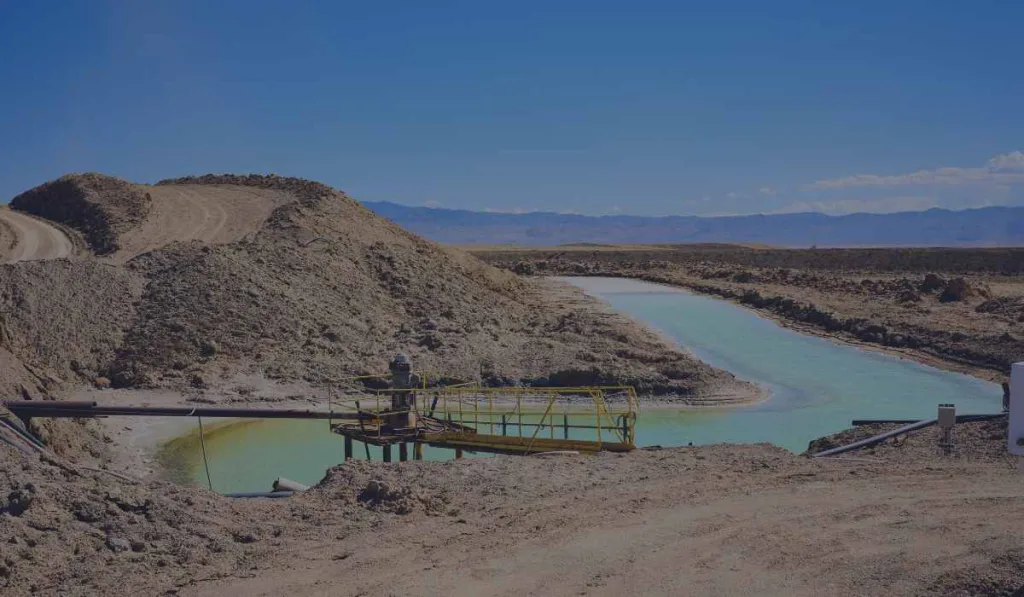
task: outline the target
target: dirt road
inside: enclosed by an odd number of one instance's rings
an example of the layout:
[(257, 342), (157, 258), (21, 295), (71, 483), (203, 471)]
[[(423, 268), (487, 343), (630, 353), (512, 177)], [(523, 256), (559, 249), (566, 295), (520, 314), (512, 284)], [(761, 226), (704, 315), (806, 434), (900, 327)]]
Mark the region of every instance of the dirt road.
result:
[(142, 225), (125, 233), (120, 240), (121, 248), (114, 256), (115, 261), (122, 262), (142, 253), (165, 246), (173, 242), (198, 240), (209, 243), (227, 243), (239, 240), (247, 234), (256, 232), (275, 208), (294, 199), (290, 195), (277, 191), (236, 186), (192, 185), (165, 185), (145, 188), (152, 198), (152, 209)]
[(74, 244), (62, 230), (40, 219), (13, 210), (3, 205), (0, 209), (0, 262), (7, 263), (32, 260), (53, 259), (71, 256), (74, 252)]
[[(311, 595), (745, 595), (1000, 595), (1019, 588), (1024, 571), (1024, 476), (1002, 463), (952, 462), (867, 464), (862, 461), (807, 461), (773, 448), (753, 446), (714, 446), (595, 458), (551, 457), (417, 465), (367, 468), (368, 476), (393, 488), (418, 487), (412, 495), (418, 504), (444, 503), (429, 516), (415, 510), (403, 516), (385, 515), (367, 531), (337, 537), (328, 523), (319, 541), (285, 542), (276, 548), (274, 560), (240, 577), (199, 583), (181, 593), (190, 596)], [(334, 492), (351, 492), (366, 481), (350, 474), (308, 496), (330, 509)]]

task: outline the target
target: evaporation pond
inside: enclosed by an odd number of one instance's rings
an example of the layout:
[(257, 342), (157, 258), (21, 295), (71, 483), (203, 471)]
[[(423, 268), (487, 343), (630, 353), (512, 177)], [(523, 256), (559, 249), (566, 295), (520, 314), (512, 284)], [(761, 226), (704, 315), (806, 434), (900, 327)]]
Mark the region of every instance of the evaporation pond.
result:
[(755, 382), (772, 392), (768, 400), (752, 406), (702, 412), (652, 410), (642, 413), (637, 432), (637, 442), (648, 445), (771, 442), (797, 452), (806, 451), (809, 440), (848, 428), (853, 418), (893, 418), (922, 419), (935, 416), (938, 403), (954, 403), (962, 414), (996, 412), (1001, 408), (1002, 389), (996, 384), (881, 353), (793, 331), (733, 303), (651, 283), (613, 278), (560, 278), (607, 302), (611, 307), (663, 333), (707, 363), (735, 374), (738, 378)]
[[(734, 373), (739, 378), (757, 383), (771, 392), (769, 399), (756, 405), (726, 409), (676, 410), (652, 407), (640, 413), (636, 429), (637, 444), (671, 446), (692, 444), (770, 442), (797, 452), (806, 450), (809, 440), (847, 428), (854, 418), (896, 418), (919, 419), (933, 417), (938, 403), (954, 403), (960, 413), (998, 412), (1001, 405), (1001, 388), (995, 384), (926, 366), (897, 357), (795, 332), (732, 303), (646, 282), (609, 278), (562, 278), (608, 303), (611, 307), (659, 331), (711, 365)], [(206, 443), (214, 489), (221, 492), (266, 491), (278, 475), (312, 485), (322, 478), (326, 469), (342, 461), (343, 438), (330, 432), (326, 421), (269, 420), (234, 423), (207, 430)], [(166, 446), (163, 460), (176, 480), (203, 485), (207, 484), (197, 435), (182, 437)], [(452, 451), (425, 448), (426, 459), (451, 459)], [(370, 448), (373, 461), (381, 458), (380, 448)], [(364, 455), (361, 443), (354, 446), (357, 457)]]

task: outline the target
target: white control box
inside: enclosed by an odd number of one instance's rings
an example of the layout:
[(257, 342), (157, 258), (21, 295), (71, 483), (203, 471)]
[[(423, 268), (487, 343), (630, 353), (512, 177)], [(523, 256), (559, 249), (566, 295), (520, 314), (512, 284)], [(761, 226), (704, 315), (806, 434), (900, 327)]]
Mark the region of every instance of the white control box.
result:
[(1024, 456), (1024, 362), (1012, 364), (1011, 372), (1008, 435), (1008, 447), (1009, 453), (1019, 456)]

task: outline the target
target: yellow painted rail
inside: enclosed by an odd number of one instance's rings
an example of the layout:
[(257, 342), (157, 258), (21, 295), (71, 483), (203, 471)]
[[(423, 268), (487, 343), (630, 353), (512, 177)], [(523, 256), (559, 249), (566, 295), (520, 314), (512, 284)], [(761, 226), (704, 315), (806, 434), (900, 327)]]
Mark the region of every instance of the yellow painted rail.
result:
[[(385, 445), (395, 443), (414, 442), (473, 451), (524, 454), (558, 450), (574, 450), (584, 452), (611, 451), (624, 452), (635, 448), (635, 423), (640, 404), (633, 388), (625, 386), (558, 388), (515, 387), (485, 388), (474, 386), (419, 388), (412, 390), (364, 390), (358, 395), (347, 395), (341, 400), (332, 400), (331, 412), (356, 412), (371, 416), (356, 423), (351, 421), (332, 423), (332, 430), (362, 441)], [(392, 397), (400, 393), (414, 396), (413, 406), (403, 409), (392, 408)]]

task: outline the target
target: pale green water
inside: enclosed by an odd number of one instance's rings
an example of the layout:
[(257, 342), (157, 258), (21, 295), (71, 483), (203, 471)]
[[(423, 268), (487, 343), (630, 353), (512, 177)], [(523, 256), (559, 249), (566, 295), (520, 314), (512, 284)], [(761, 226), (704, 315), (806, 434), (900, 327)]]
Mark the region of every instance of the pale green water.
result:
[(927, 418), (935, 416), (938, 403), (954, 403), (962, 414), (1000, 411), (1002, 391), (998, 385), (879, 353), (795, 332), (733, 304), (649, 283), (605, 278), (565, 278), (621, 311), (677, 340), (704, 361), (768, 388), (772, 392), (769, 401), (753, 406), (711, 412), (689, 413), (650, 411), (643, 415), (636, 435), (642, 444), (681, 445), (686, 444), (770, 442), (800, 453), (812, 439), (847, 428), (854, 418)]
[[(964, 413), (996, 412), (1001, 406), (1001, 390), (998, 385), (791, 331), (733, 304), (643, 282), (596, 278), (567, 278), (624, 313), (659, 330), (684, 345), (704, 361), (770, 389), (771, 399), (758, 405), (724, 410), (680, 411), (651, 409), (641, 413), (636, 426), (637, 443), (647, 445), (770, 442), (801, 453), (812, 439), (847, 428), (853, 418), (925, 418), (934, 416), (937, 403), (953, 403)], [(324, 471), (342, 460), (343, 440), (329, 431), (326, 421), (252, 421), (207, 432), (207, 447), (215, 490), (225, 492), (268, 490), (273, 479), (280, 475), (312, 485), (322, 478)], [(197, 438), (191, 437), (172, 443), (164, 460), (176, 469), (179, 480), (206, 485)], [(425, 448), (426, 459), (451, 459), (451, 451)], [(380, 448), (371, 448), (372, 459), (381, 460)], [(362, 456), (362, 446), (356, 443), (356, 454)]]

